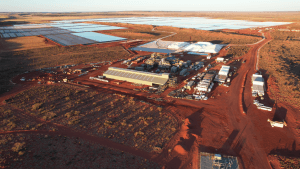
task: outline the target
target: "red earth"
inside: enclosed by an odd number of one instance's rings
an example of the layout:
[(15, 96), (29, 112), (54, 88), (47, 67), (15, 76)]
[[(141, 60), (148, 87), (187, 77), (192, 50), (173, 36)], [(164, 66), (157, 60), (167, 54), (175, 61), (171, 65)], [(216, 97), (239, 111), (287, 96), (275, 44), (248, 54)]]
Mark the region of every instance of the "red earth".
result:
[[(175, 89), (169, 89), (160, 95), (136, 91), (132, 90), (137, 87), (127, 82), (122, 82), (118, 85), (116, 80), (110, 80), (110, 83), (89, 80), (89, 76), (94, 76), (101, 75), (110, 66), (122, 67), (120, 62), (115, 62), (110, 65), (103, 65), (97, 70), (91, 71), (88, 75), (84, 75), (79, 77), (75, 74), (72, 75), (58, 74), (57, 79), (68, 76), (70, 80), (82, 83), (73, 85), (88, 86), (94, 90), (107, 93), (116, 93), (123, 94), (158, 105), (162, 106), (175, 111), (169, 111), (178, 119), (179, 129), (175, 135), (163, 149), (161, 153), (150, 153), (120, 144), (108, 139), (93, 136), (68, 128), (68, 127), (45, 121), (32, 116), (36, 121), (55, 126), (59, 131), (24, 131), (0, 131), (0, 134), (17, 133), (40, 133), (52, 135), (63, 135), (82, 138), (109, 147), (121, 150), (153, 161), (167, 168), (199, 168), (198, 152), (219, 153), (238, 157), (240, 168), (277, 168), (273, 166), (278, 166), (277, 162), (269, 162), (268, 155), (273, 153), (286, 154), (300, 156), (296, 152), (300, 150), (298, 133), (296, 129), (297, 125), (299, 110), (285, 103), (275, 102), (270, 99), (269, 92), (270, 84), (267, 84), (267, 90), (265, 98), (262, 102), (274, 108), (271, 112), (257, 109), (253, 102), (253, 98), (251, 92), (251, 76), (256, 72), (255, 68), (258, 49), (268, 42), (272, 39), (269, 33), (266, 33), (266, 39), (257, 44), (249, 45), (251, 48), (249, 52), (240, 58), (247, 59), (246, 63), (240, 65), (236, 75), (232, 79), (230, 87), (218, 86), (214, 88), (211, 95), (215, 96), (205, 101), (184, 100), (167, 97), (168, 92)], [(37, 76), (37, 73), (31, 73), (24, 75), (20, 75), (12, 80), (17, 84), (15, 88), (9, 92), (4, 94), (0, 98), (1, 104), (5, 104), (2, 101), (20, 92), (27, 89), (33, 85), (37, 85), (36, 82), (21, 82), (19, 79), (24, 76), (32, 77)], [(277, 120), (285, 120), (287, 123), (287, 127), (281, 128), (272, 128), (267, 121), (267, 118)], [(164, 101), (160, 102), (147, 99), (151, 97), (163, 98)], [(19, 114), (25, 114), (31, 117), (29, 113), (19, 110)], [(223, 49), (218, 56), (225, 55), (226, 51)], [(136, 53), (141, 55), (150, 53)], [(128, 49), (129, 45), (124, 47)]]

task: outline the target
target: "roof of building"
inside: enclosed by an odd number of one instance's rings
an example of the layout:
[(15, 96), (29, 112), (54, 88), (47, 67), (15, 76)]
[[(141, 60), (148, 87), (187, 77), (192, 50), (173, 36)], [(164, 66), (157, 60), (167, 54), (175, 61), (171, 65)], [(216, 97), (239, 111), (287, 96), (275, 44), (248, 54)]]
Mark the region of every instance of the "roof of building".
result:
[(262, 75), (253, 74), (252, 79), (252, 81), (264, 82), (264, 80), (262, 76)]
[(219, 72), (219, 75), (226, 75), (227, 76), (229, 72), (230, 68), (230, 66), (225, 66), (223, 65)]
[(208, 79), (208, 80), (212, 80), (215, 75), (214, 74), (210, 74), (209, 73), (205, 74), (205, 76), (203, 78), (203, 80)]
[(194, 85), (194, 81), (189, 81), (187, 84), (187, 86), (191, 86)]
[(209, 42), (196, 42), (198, 43), (191, 44), (183, 48), (183, 50), (187, 51), (196, 52), (213, 53), (218, 53), (221, 49), (223, 46), (224, 45), (217, 44), (213, 44)]
[(109, 78), (111, 78), (119, 80), (127, 80), (125, 81), (140, 83), (149, 84), (149, 85), (153, 83), (162, 85), (166, 83), (168, 81), (169, 77), (169, 73), (159, 73), (161, 74), (147, 72), (132, 70), (114, 67), (109, 67), (108, 69), (103, 75)]

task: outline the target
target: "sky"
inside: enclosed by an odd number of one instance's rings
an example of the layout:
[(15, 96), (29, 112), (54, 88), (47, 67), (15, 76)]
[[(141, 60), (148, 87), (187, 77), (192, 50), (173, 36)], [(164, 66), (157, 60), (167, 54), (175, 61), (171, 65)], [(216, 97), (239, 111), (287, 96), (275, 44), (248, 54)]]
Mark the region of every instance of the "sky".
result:
[(300, 1), (298, 0), (227, 0), (0, 0), (0, 12), (87, 12), (116, 11), (187, 11), (300, 11)]

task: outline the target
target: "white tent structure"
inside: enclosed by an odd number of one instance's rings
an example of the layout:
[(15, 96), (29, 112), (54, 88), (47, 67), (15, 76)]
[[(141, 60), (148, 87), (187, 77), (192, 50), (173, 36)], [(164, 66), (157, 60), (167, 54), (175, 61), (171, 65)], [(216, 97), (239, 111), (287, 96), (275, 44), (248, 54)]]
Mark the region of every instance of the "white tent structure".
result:
[(166, 41), (160, 40), (156, 40), (158, 41), (153, 41), (133, 48), (130, 50), (143, 51), (157, 52), (164, 53), (171, 53), (181, 51), (185, 51), (190, 53), (187, 54), (202, 55), (208, 55), (208, 53), (218, 53), (224, 45), (218, 44), (213, 44), (209, 42), (199, 42), (191, 44), (192, 43), (186, 42)]
[(213, 44), (209, 42), (196, 42), (198, 43), (191, 44), (183, 48), (184, 51), (196, 52), (201, 53), (218, 53), (221, 49), (223, 46), (224, 45), (217, 44)]
[(186, 42), (175, 42), (171, 44), (166, 48), (170, 49), (177, 50), (182, 48), (188, 45), (190, 45), (190, 43)]

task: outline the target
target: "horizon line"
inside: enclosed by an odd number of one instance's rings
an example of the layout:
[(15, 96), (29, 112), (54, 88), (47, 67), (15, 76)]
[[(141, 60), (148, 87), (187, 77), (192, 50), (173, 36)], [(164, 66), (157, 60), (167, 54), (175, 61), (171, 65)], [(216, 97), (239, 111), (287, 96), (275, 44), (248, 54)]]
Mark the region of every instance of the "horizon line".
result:
[(152, 10), (132, 10), (128, 11), (124, 10), (119, 10), (121, 11), (69, 11), (53, 12), (48, 12), (50, 11), (42, 12), (24, 12), (20, 11), (16, 12), (0, 12), (1, 13), (90, 13), (107, 12), (300, 12), (300, 10), (290, 11), (172, 11), (156, 10), (158, 11)]

